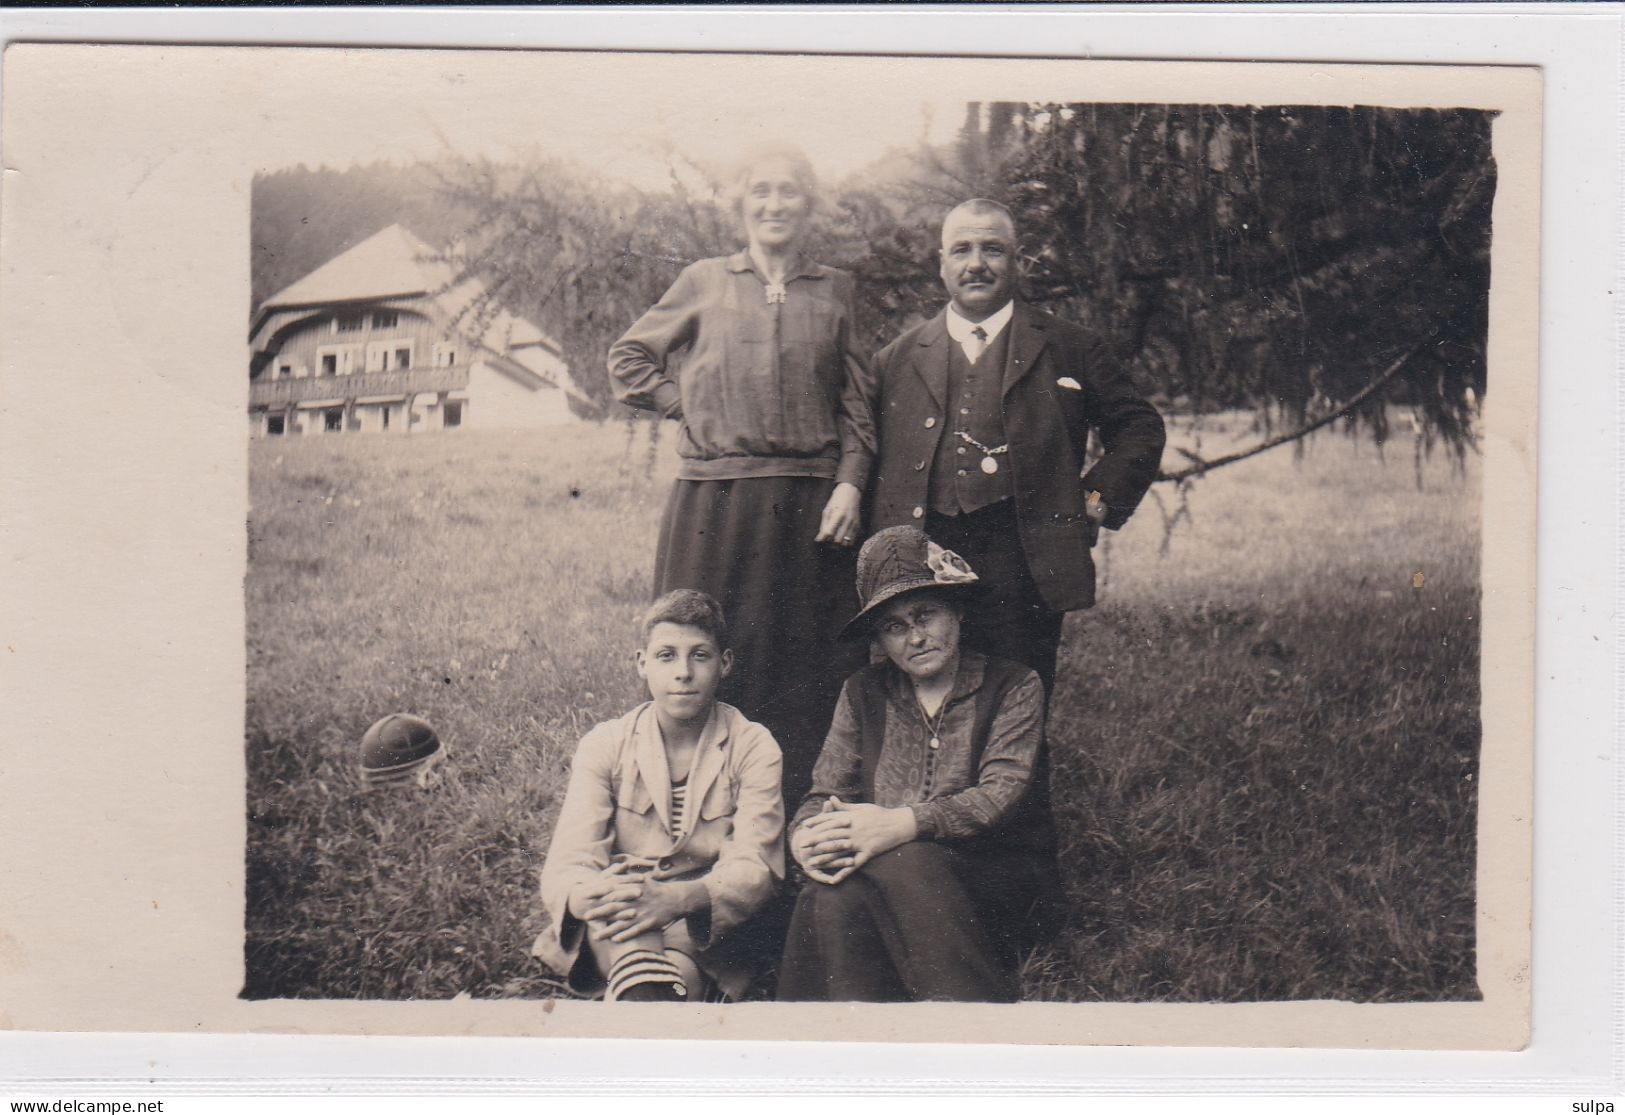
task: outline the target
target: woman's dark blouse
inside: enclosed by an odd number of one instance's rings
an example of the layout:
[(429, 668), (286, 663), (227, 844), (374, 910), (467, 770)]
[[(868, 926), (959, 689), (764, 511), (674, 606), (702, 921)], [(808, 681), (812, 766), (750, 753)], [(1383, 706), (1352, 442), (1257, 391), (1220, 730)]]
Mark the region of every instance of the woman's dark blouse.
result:
[[(868, 463), (875, 453), (874, 423), (858, 385), (864, 370), (855, 346), (853, 315), (854, 280), (849, 273), (807, 262), (785, 279), (785, 301), (772, 303), (747, 251), (729, 257), (700, 260), (685, 269), (660, 301), (644, 314), (609, 351), (608, 365), (616, 396), (623, 403), (682, 420), (679, 479), (720, 480), (767, 476), (815, 476), (866, 487)], [(671, 356), (686, 346), (688, 350), (675, 373)]]
[[(964, 651), (947, 703), (935, 749), (908, 677), (888, 662), (866, 668), (888, 671), (883, 725), (868, 725), (869, 731), (883, 730), (880, 758), (874, 773), (874, 804), (889, 807), (909, 806), (915, 813), (920, 839), (955, 839), (982, 835), (1000, 824), (1018, 804), (1029, 787), (1043, 743), (1044, 693), (1037, 675), (1030, 671), (1010, 690), (993, 717), (992, 726), (976, 760), (976, 699), (988, 664), (985, 656)], [(843, 688), (828, 735), (813, 771), (813, 788), (786, 831), (791, 831), (821, 810), (824, 799), (834, 796), (846, 802), (864, 802), (860, 749), (865, 727), (860, 722), (853, 690), (860, 676), (853, 676)]]

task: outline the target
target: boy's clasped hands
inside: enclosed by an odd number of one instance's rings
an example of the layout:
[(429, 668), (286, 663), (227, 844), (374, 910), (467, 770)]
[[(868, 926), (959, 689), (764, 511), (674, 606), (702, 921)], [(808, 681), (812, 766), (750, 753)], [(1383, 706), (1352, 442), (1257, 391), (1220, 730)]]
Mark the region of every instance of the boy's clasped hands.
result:
[(571, 892), (568, 902), (570, 914), (586, 923), (592, 939), (625, 942), (644, 933), (659, 930), (679, 919), (706, 907), (710, 902), (703, 883), (695, 881), (669, 881), (655, 878), (648, 872), (653, 863), (630, 858), (616, 860), (592, 879), (579, 885)]
[(917, 838), (918, 829), (913, 810), (907, 807), (889, 808), (867, 803), (847, 803), (833, 796), (825, 800), (820, 812), (798, 826), (790, 837), (790, 851), (812, 881), (832, 885), (838, 883), (879, 855)]

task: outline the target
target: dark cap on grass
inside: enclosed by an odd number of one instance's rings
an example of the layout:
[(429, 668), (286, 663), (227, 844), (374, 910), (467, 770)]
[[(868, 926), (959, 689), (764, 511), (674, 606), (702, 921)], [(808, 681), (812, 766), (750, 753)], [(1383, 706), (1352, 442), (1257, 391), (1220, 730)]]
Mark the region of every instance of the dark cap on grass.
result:
[(396, 713), (385, 716), (373, 724), (361, 738), (360, 765), (363, 779), (368, 788), (413, 784), (426, 787), (429, 773), (445, 756), (445, 750), (436, 731), (427, 721), (412, 715)]
[(864, 543), (857, 560), (856, 586), (862, 610), (842, 629), (841, 636), (845, 638), (869, 634), (877, 610), (901, 595), (925, 589), (943, 591), (951, 595), (962, 594), (977, 587), (978, 576), (959, 555), (932, 542), (922, 530), (914, 526), (896, 526), (877, 532)]

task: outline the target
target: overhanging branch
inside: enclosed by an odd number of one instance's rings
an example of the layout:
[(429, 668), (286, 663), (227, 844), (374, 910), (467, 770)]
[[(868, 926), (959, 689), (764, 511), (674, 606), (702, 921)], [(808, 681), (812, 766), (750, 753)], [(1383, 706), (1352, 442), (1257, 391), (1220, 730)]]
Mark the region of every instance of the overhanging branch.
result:
[(1295, 430), (1269, 438), (1250, 448), (1204, 462), (1185, 450), (1180, 452), (1197, 463), (1189, 467), (1169, 473), (1160, 471), (1155, 481), (1177, 483), (1262, 453), (1270, 449), (1299, 440), (1311, 433), (1352, 412), (1392, 381), (1409, 361), (1423, 346), (1419, 341), (1394, 361), (1379, 375), (1358, 392), (1334, 410)]

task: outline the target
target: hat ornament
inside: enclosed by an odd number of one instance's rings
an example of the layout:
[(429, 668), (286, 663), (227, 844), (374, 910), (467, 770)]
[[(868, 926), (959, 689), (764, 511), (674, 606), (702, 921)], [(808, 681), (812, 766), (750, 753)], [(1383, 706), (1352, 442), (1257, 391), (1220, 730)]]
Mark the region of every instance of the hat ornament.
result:
[(934, 582), (938, 584), (966, 584), (978, 581), (978, 577), (965, 560), (953, 551), (945, 549), (936, 543), (928, 541), (926, 564), (933, 575)]

